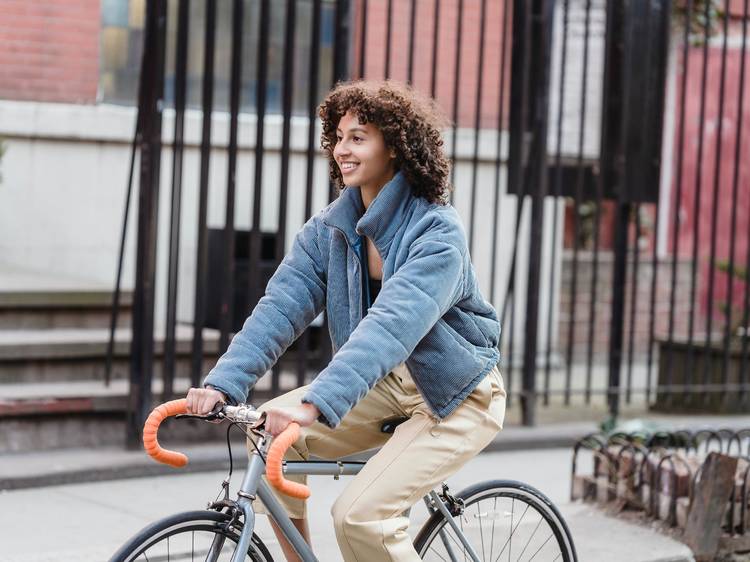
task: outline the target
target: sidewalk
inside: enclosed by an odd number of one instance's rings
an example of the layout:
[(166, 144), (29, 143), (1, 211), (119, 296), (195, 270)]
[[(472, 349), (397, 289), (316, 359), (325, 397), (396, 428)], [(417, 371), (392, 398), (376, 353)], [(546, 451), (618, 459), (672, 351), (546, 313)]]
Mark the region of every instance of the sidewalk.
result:
[[(118, 447), (90, 449), (65, 449), (0, 455), (0, 491), (66, 484), (172, 474), (174, 469), (151, 461), (141, 450), (128, 451)], [(571, 448), (579, 438), (598, 430), (596, 421), (572, 421), (558, 418), (543, 420), (544, 424), (534, 427), (522, 427), (509, 415), (506, 426), (484, 451), (489, 452), (500, 452), (524, 450), (536, 450), (555, 447)], [(646, 414), (638, 419), (665, 429), (729, 428), (733, 429), (750, 428), (750, 416), (685, 416)], [(171, 445), (164, 441), (163, 446), (185, 452), (191, 461), (181, 472), (201, 472), (228, 468), (227, 446), (223, 439), (207, 444)], [(235, 466), (242, 466), (246, 457), (243, 440), (235, 439), (232, 449)], [(575, 416), (575, 411), (565, 412), (566, 417)]]
[[(171, 477), (157, 476), (34, 488), (0, 493), (0, 562), (101, 562), (108, 559), (118, 547), (147, 524), (173, 513), (202, 508), (207, 501), (216, 497), (224, 471), (192, 473), (170, 469)], [(477, 482), (494, 478), (522, 480), (541, 490), (558, 506), (572, 533), (581, 562), (693, 562), (693, 557), (685, 545), (652, 529), (646, 524), (636, 524), (607, 516), (595, 506), (568, 502), (570, 479), (570, 452), (567, 447), (503, 452), (488, 452), (475, 458), (448, 480), (452, 490), (457, 491)], [(308, 479), (313, 493), (308, 508), (314, 548), (320, 562), (341, 562), (331, 522), (330, 511), (332, 503), (347, 483), (347, 477), (337, 481), (330, 477), (319, 476)], [(277, 543), (265, 517), (258, 517), (256, 531), (277, 560), (282, 560)], [(410, 533), (413, 537), (426, 519), (425, 507), (419, 502), (412, 511)], [(237, 467), (232, 482), (232, 496), (242, 477), (241, 467)], [(44, 521), (44, 531), (32, 523), (41, 517)]]

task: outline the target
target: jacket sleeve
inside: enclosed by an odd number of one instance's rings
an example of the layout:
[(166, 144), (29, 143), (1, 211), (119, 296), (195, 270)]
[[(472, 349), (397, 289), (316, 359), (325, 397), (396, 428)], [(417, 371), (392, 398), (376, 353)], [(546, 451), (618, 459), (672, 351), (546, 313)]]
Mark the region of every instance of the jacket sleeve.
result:
[(290, 344), (295, 340), (325, 307), (326, 279), (323, 257), (319, 249), (317, 219), (313, 216), (297, 234), (292, 247), (269, 281), (264, 295), (259, 301), (239, 332), (233, 338), (228, 348), (204, 380), (204, 385), (209, 385), (223, 392), (234, 404), (245, 401), (251, 388), (277, 361)]
[(462, 252), (453, 244), (436, 240), (418, 242), (411, 247), (406, 261), (384, 284), (373, 306), (329, 364), (312, 383), (302, 401), (314, 404), (321, 412), (321, 421), (335, 428), (347, 412), (380, 380), (397, 365), (405, 361), (417, 345), (437, 322), (459, 299), (462, 291), (464, 259)]

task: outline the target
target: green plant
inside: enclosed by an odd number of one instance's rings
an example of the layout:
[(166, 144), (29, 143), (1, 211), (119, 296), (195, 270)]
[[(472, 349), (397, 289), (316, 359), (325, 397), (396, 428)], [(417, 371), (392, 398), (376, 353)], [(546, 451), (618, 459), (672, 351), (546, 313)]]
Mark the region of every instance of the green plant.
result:
[(673, 5), (674, 16), (673, 20), (678, 26), (682, 26), (687, 21), (689, 28), (690, 44), (697, 46), (702, 45), (706, 34), (710, 37), (717, 35), (720, 31), (721, 25), (721, 19), (724, 15), (721, 0), (692, 0), (692, 9), (688, 15), (688, 0), (677, 0)]
[[(746, 337), (750, 336), (750, 326), (743, 326), (745, 320), (744, 315), (744, 307), (738, 304), (736, 304), (730, 308), (729, 304), (725, 301), (719, 301), (718, 304), (721, 311), (729, 320), (729, 332), (731, 337)], [(750, 282), (750, 278), (748, 268), (734, 264), (730, 264), (728, 260), (721, 260), (716, 263), (716, 269), (728, 275), (734, 279), (737, 279), (744, 283)]]
[(578, 216), (579, 226), (578, 239), (576, 242), (579, 248), (590, 249), (593, 245), (593, 241), (595, 236), (597, 204), (593, 201), (584, 201), (579, 204), (576, 210)]

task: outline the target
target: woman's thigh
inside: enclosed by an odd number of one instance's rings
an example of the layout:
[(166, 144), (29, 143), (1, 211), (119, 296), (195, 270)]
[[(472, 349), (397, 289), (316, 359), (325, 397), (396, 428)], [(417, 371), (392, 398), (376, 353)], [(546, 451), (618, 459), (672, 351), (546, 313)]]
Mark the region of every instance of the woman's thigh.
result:
[[(301, 428), (300, 436), (291, 448), (295, 451), (286, 456), (288, 460), (306, 460), (311, 455), (326, 459), (334, 459), (382, 446), (391, 435), (382, 433), (381, 428), (383, 421), (394, 417), (406, 415), (393, 393), (393, 382), (389, 375), (372, 388), (368, 393), (342, 420), (337, 428), (331, 428), (322, 422), (315, 422), (310, 426)], [(298, 406), (309, 388), (305, 386), (293, 390), (266, 402), (257, 409), (262, 412), (272, 408), (284, 408)]]
[(409, 420), (399, 426), (393, 436), (348, 485), (334, 508), (339, 514), (348, 513), (352, 519), (365, 518), (388, 519), (403, 512), (431, 489), (457, 471), (487, 445), (502, 427), (505, 407), (505, 393), (499, 372), (491, 372), (451, 415), (439, 421), (430, 416), (425, 409), (418, 408)]

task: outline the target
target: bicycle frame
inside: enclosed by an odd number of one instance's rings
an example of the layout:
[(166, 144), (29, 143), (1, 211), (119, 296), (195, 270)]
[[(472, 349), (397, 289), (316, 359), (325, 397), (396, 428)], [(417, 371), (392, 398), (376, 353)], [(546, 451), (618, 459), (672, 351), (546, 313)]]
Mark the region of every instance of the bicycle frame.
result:
[[(319, 562), (312, 550), (292, 522), (283, 506), (278, 500), (267, 482), (261, 478), (265, 470), (265, 462), (255, 450), (249, 461), (248, 468), (238, 493), (238, 504), (244, 515), (244, 524), (232, 562), (242, 562), (249, 547), (255, 524), (255, 513), (251, 502), (257, 498), (262, 502), (270, 516), (282, 531), (304, 562)], [(365, 464), (361, 462), (323, 461), (319, 462), (285, 462), (285, 474), (326, 475), (337, 477), (343, 475), (356, 475)], [(261, 435), (257, 442), (258, 449), (264, 454), (268, 451), (269, 440)]]
[[(237, 503), (244, 516), (244, 525), (234, 553), (231, 562), (243, 562), (248, 551), (255, 525), (255, 514), (252, 503), (256, 498), (262, 502), (270, 516), (282, 531), (284, 535), (304, 562), (319, 562), (312, 550), (292, 522), (286, 511), (262, 476), (265, 470), (265, 464), (258, 451), (253, 451), (246, 472), (239, 490)], [(285, 462), (285, 475), (320, 475), (338, 477), (344, 475), (357, 475), (366, 463), (360, 462), (322, 461)], [(443, 513), (472, 560), (479, 562), (478, 556), (450, 514), (437, 492), (432, 490), (424, 499), (429, 511), (439, 510)], [(265, 455), (271, 441), (264, 436), (259, 436), (257, 443), (258, 450)], [(212, 545), (211, 551), (206, 559), (212, 560), (213, 551), (219, 552), (221, 545)], [(451, 551), (446, 538), (441, 531), (441, 537), (447, 548)]]

